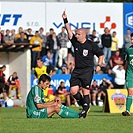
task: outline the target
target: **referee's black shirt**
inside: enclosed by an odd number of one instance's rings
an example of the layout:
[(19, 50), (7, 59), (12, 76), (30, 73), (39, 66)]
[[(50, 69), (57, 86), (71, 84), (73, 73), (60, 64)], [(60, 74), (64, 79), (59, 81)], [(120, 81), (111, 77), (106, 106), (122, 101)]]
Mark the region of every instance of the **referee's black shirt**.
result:
[(103, 55), (103, 53), (101, 49), (93, 42), (89, 41), (91, 40), (86, 40), (85, 43), (81, 44), (81, 43), (77, 41), (77, 39), (73, 33), (73, 36), (71, 40), (70, 40), (74, 48), (75, 58), (75, 68), (81, 69), (89, 67), (92, 67), (93, 69), (94, 65), (94, 55), (96, 55), (98, 57)]

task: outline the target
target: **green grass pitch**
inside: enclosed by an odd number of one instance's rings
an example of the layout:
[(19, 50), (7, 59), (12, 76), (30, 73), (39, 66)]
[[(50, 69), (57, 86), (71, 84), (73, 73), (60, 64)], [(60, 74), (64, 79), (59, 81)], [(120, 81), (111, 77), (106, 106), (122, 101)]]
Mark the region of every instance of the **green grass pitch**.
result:
[[(103, 113), (102, 111), (102, 107), (93, 107), (92, 105), (90, 113), (88, 114), (87, 118), (83, 119), (65, 119), (61, 118), (57, 115), (56, 114), (53, 118), (47, 119), (27, 119), (26, 117), (25, 108), (0, 108), (0, 133), (133, 133), (133, 114), (129, 117), (124, 117), (120, 114)], [(70, 107), (77, 111), (79, 111), (78, 108), (74, 107)]]

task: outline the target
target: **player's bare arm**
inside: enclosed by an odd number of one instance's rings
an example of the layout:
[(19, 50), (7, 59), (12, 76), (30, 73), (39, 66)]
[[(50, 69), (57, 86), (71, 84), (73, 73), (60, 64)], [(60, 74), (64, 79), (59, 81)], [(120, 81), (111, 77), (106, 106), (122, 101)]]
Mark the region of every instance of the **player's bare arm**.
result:
[(73, 35), (73, 33), (68, 22), (66, 12), (65, 14), (65, 10), (62, 15), (62, 19), (63, 18), (66, 29), (66, 30), (68, 34), (69, 39), (72, 39)]
[(53, 101), (49, 102), (47, 102), (43, 104), (40, 103), (36, 104), (36, 105), (38, 109), (51, 107), (52, 106), (57, 105), (57, 102)]

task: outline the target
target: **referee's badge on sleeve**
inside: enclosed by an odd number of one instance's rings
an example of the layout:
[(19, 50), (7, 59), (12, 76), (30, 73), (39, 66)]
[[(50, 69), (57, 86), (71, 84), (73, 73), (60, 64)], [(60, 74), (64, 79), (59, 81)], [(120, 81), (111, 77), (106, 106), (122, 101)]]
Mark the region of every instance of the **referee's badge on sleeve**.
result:
[(88, 50), (84, 49), (83, 50), (83, 56), (87, 56), (88, 54)]

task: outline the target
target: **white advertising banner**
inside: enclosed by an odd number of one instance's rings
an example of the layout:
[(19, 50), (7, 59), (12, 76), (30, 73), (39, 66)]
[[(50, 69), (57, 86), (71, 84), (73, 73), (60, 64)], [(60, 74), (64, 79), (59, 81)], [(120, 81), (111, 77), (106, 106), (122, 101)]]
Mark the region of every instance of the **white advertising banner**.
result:
[(39, 30), (40, 26), (45, 27), (45, 4), (44, 2), (40, 3), (42, 2), (1, 2), (1, 12), (0, 23), (1, 29), (14, 29), (18, 30), (18, 29), (20, 26), (24, 28), (24, 29), (31, 28), (35, 31), (35, 30)]
[(97, 32), (98, 37), (99, 36), (104, 33), (104, 28), (107, 27), (110, 29), (110, 34), (114, 31), (118, 32), (117, 33), (117, 37), (119, 40), (119, 48), (121, 48), (123, 44), (123, 4), (121, 3), (66, 3), (56, 2), (58, 3), (50, 2), (1, 2), (0, 7), (1, 5), (0, 16), (0, 25), (1, 29), (5, 30), (8, 29), (18, 29), (21, 25), (24, 29), (31, 28), (33, 29), (33, 31), (37, 30), (41, 27), (44, 27), (46, 33), (47, 32), (48, 32), (50, 28), (53, 28), (57, 34), (61, 31), (61, 28), (64, 24), (61, 15), (65, 9), (68, 16), (68, 19), (72, 29), (91, 27), (91, 33), (94, 28)]
[(91, 28), (91, 32), (94, 28), (97, 32), (97, 35), (99, 35), (103, 34), (105, 26), (106, 28), (107, 26), (110, 30), (110, 34), (111, 33), (114, 31), (118, 32), (117, 33), (117, 37), (119, 40), (119, 48), (121, 48), (123, 44), (123, 4), (121, 3), (46, 3), (46, 12), (47, 10), (46, 19), (46, 30), (48, 30), (50, 26), (51, 27), (57, 32), (61, 32), (61, 28), (64, 24), (61, 16), (65, 9), (68, 17), (69, 23), (71, 23), (71, 29), (80, 28), (90, 27)]

